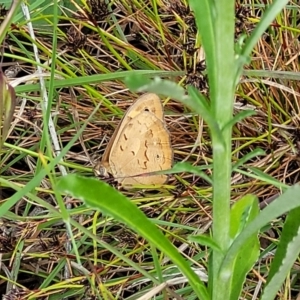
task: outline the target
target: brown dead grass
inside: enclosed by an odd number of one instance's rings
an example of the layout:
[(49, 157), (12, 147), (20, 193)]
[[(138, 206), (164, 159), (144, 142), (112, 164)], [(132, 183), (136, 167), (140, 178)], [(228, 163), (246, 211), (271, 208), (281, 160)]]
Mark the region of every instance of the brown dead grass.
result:
[[(159, 7), (161, 31), (154, 19), (149, 2), (135, 3), (116, 0), (112, 11), (129, 42), (110, 41), (110, 46), (121, 55), (117, 58), (95, 31), (90, 29), (86, 24), (97, 24), (111, 34), (115, 34), (112, 24), (106, 20), (111, 15), (104, 6), (90, 14), (79, 12), (73, 22), (64, 25), (67, 36), (61, 39), (57, 53), (65, 53), (61, 56), (79, 76), (106, 72), (111, 73), (126, 69), (127, 64), (135, 70), (147, 66), (154, 69), (183, 71), (187, 74), (175, 80), (184, 84), (193, 84), (208, 95), (205, 71), (201, 50), (195, 46), (196, 29), (192, 13), (180, 1), (164, 1), (164, 6)], [(262, 38), (257, 46), (248, 69), (261, 70), (270, 70), (268, 81), (248, 81), (244, 77), (237, 89), (235, 112), (250, 107), (258, 113), (238, 123), (234, 128), (232, 144), (234, 162), (258, 147), (266, 151), (266, 156), (254, 158), (243, 167), (246, 172), (251, 165), (285, 183), (292, 184), (298, 183), (299, 165), (299, 96), (283, 88), (299, 91), (299, 85), (297, 81), (272, 79), (272, 70), (299, 72), (298, 54), (299, 42), (294, 32), (274, 23)], [(70, 264), (72, 282), (81, 296), (86, 295), (95, 296), (98, 284), (107, 282), (101, 286), (111, 294), (111, 299), (120, 293), (119, 299), (124, 299), (147, 287), (147, 283), (133, 285), (141, 275), (105, 249), (97, 249), (80, 232), (76, 233), (78, 240), (83, 239), (80, 251), (86, 270), (94, 277), (90, 281), (71, 264), (73, 256), (65, 251), (66, 234), (63, 226), (50, 218), (24, 218), (32, 209), (26, 204), (28, 199), (23, 199), (13, 210), (21, 218), (14, 222), (3, 219), (1, 241), (2, 263), (10, 270), (16, 261), (21, 265), (16, 281), (21, 285), (20, 289), (10, 289), (11, 295), (23, 295), (20, 299), (28, 299), (29, 295), (39, 289), (38, 299), (45, 299), (51, 293), (61, 295), (69, 289), (55, 287), (51, 292), (39, 286), (59, 263)], [(192, 232), (183, 228), (183, 225), (208, 231), (211, 219), (211, 188), (205, 181), (188, 174), (179, 174), (171, 177), (169, 182), (173, 189), (153, 192), (126, 192), (148, 216), (154, 219), (182, 225), (178, 228), (165, 225), (161, 227), (177, 247), (182, 246), (186, 241), (186, 236)], [(128, 91), (121, 81), (107, 81), (92, 86), (97, 92), (105, 97), (107, 101), (86, 128), (80, 140), (75, 143), (65, 159), (69, 172), (80, 172), (93, 177), (92, 165), (100, 157), (123, 114), (137, 97)], [(207, 174), (211, 175), (212, 154), (208, 130), (201, 117), (194, 115), (180, 104), (169, 99), (163, 99), (168, 127), (170, 131), (176, 162), (186, 160), (195, 165), (201, 165)], [(66, 144), (92, 112), (99, 99), (84, 87), (77, 87), (60, 89), (53, 107), (57, 128), (62, 145)], [(113, 220), (99, 219), (98, 232), (102, 239), (121, 251), (146, 270), (152, 267), (148, 243)], [(7, 142), (36, 153), (41, 131), (41, 112), (38, 95), (32, 94), (24, 109), (18, 107), (16, 111), (17, 120)], [(2, 175), (23, 186), (34, 175), (37, 157), (21, 151), (6, 151), (2, 158)], [(279, 190), (257, 179), (235, 173), (232, 177), (232, 201), (250, 193), (257, 195), (261, 201), (276, 194)], [(254, 19), (261, 15), (261, 8), (253, 9), (241, 0), (237, 7), (237, 40), (243, 32), (249, 34), (255, 26)], [(243, 295), (247, 300), (252, 297), (268, 266), (270, 255), (261, 260), (249, 275)], [(196, 264), (206, 266), (206, 249), (197, 245), (187, 244), (184, 252), (186, 256), (197, 258)], [(277, 239), (282, 220), (277, 220), (272, 228), (262, 236), (266, 253), (273, 249), (271, 241)], [(37, 196), (56, 205), (49, 180), (45, 178), (36, 192)], [(80, 211), (80, 201), (74, 198), (72, 204), (80, 213), (80, 223), (85, 226), (90, 226), (95, 216), (92, 211)], [(61, 272), (52, 278), (49, 287), (66, 280)], [(19, 60), (22, 67), (21, 76), (32, 71), (32, 66)], [(6, 289), (8, 283), (4, 279), (0, 285), (0, 293), (11, 299)], [(292, 16), (288, 13), (281, 17), (286, 26), (291, 26)], [(3, 201), (14, 192), (4, 187), (2, 193)], [(143, 57), (145, 61), (130, 59), (128, 55), (129, 50), (137, 56)], [(50, 38), (44, 36), (43, 44), (50, 50)], [(16, 250), (21, 249), (22, 259), (18, 259)], [(3, 66), (16, 63), (5, 59)], [(177, 285), (171, 289), (175, 291), (183, 285)], [(73, 217), (79, 217), (75, 209)], [(41, 57), (48, 56), (41, 51)], [(83, 299), (78, 296), (69, 299)], [(16, 48), (13, 53), (21, 53)], [(61, 64), (58, 69), (65, 70)], [(292, 294), (292, 282), (289, 288)]]

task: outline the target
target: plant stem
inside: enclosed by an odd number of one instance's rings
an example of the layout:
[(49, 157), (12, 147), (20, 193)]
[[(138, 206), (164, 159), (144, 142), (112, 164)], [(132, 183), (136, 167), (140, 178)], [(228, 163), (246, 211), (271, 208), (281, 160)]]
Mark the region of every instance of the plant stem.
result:
[(213, 237), (223, 251), (221, 252), (214, 252), (213, 257), (213, 281), (210, 288), (215, 287), (211, 291), (212, 299), (229, 299), (225, 296), (230, 292), (227, 288), (227, 279), (219, 278), (219, 270), (225, 253), (229, 246), (230, 204), (231, 157), (231, 140), (232, 128), (229, 126), (222, 130), (232, 117), (233, 110), (234, 84), (233, 76), (234, 72), (234, 0), (220, 0), (215, 3), (214, 11), (216, 18), (215, 28), (216, 64), (219, 68), (216, 77), (216, 91), (214, 91), (215, 99), (211, 99), (213, 113), (222, 131), (223, 139), (225, 147), (221, 145), (218, 140), (212, 137), (213, 149), (213, 180), (214, 184), (213, 197), (213, 211), (214, 215), (213, 228)]

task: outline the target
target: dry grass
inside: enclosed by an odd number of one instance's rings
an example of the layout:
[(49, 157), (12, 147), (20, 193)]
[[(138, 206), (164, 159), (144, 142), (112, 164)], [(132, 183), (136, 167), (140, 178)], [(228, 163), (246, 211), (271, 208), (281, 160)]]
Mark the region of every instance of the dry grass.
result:
[[(84, 11), (76, 12), (73, 19), (65, 20), (60, 27), (58, 50), (57, 70), (74, 78), (96, 74), (112, 74), (121, 70), (141, 69), (175, 71), (183, 71), (183, 76), (171, 77), (182, 85), (193, 84), (207, 94), (207, 85), (202, 51), (195, 43), (196, 28), (192, 14), (180, 0), (164, 2), (157, 14), (148, 1), (115, 1), (112, 14), (105, 6), (94, 5), (90, 14)], [(2, 262), (0, 293), (8, 299), (17, 299), (11, 296), (25, 294), (18, 299), (29, 299), (30, 295), (39, 299), (46, 299), (50, 294), (57, 295), (53, 299), (61, 299), (68, 296), (72, 299), (94, 299), (106, 293), (109, 299), (135, 299), (128, 297), (153, 287), (150, 281), (140, 281), (146, 277), (123, 260), (74, 228), (77, 245), (85, 270), (75, 266), (73, 252), (69, 253), (65, 248), (67, 238), (64, 226), (49, 213), (42, 212), (40, 216), (33, 216), (34, 203), (41, 203), (35, 198), (57, 205), (50, 180), (47, 176), (30, 196), (20, 200), (14, 208), (13, 214), (3, 218), (0, 239)], [(264, 183), (262, 178), (253, 178), (256, 169), (274, 177), (279, 181), (290, 185), (298, 182), (300, 137), (299, 126), (299, 96), (291, 91), (299, 91), (298, 81), (272, 78), (272, 70), (299, 72), (298, 54), (299, 46), (295, 24), (299, 21), (299, 13), (291, 9), (285, 11), (262, 38), (247, 69), (252, 70), (269, 70), (268, 81), (242, 79), (236, 93), (236, 111), (250, 107), (255, 109), (257, 113), (237, 124), (233, 130), (233, 163), (259, 146), (267, 155), (257, 157), (245, 165), (243, 170), (251, 176), (232, 173), (232, 201), (236, 200), (249, 193), (253, 193), (263, 200), (281, 192), (273, 186)], [(70, 140), (90, 115), (99, 101), (103, 101), (101, 107), (64, 159), (64, 164), (68, 171), (93, 176), (92, 166), (103, 152), (107, 143), (123, 114), (137, 96), (128, 91), (122, 80), (108, 80), (97, 84), (83, 85), (58, 89), (51, 109), (62, 148)], [(129, 197), (151, 218), (156, 222), (175, 245), (198, 266), (206, 267), (207, 253), (205, 248), (198, 245), (187, 243), (186, 237), (197, 229), (201, 232), (208, 232), (211, 219), (211, 188), (205, 181), (188, 174), (178, 174), (170, 178), (170, 189), (154, 191), (123, 192)], [(26, 102), (19, 102), (11, 132), (1, 157), (1, 176), (22, 187), (33, 178), (39, 168), (38, 154), (43, 125), (41, 115), (40, 94), (33, 92), (28, 94)], [(170, 131), (176, 162), (187, 160), (210, 174), (212, 158), (209, 133), (201, 118), (171, 99), (163, 99), (168, 127)], [(79, 200), (71, 199), (72, 208), (71, 213), (82, 225), (94, 231), (101, 238), (152, 275), (157, 276), (153, 269), (153, 255), (149, 243), (118, 223), (82, 206)], [(280, 218), (261, 236), (263, 256), (248, 277), (243, 294), (244, 299), (251, 299), (259, 289), (272, 257), (270, 253), (280, 233), (281, 222)], [(18, 42), (8, 37), (2, 69), (19, 62), (21, 69), (19, 76), (33, 73), (33, 64), (22, 60), (22, 44), (30, 54), (27, 38), (18, 27), (13, 33)], [(243, 32), (250, 33), (262, 12), (261, 7), (252, 6), (246, 1), (238, 1), (237, 8), (237, 40)], [(37, 43), (40, 47), (40, 56), (45, 62), (51, 50), (51, 34), (43, 33), (37, 31)], [(178, 269), (158, 254), (157, 258), (163, 269), (174, 276)], [(169, 288), (186, 300), (191, 291), (182, 283)], [(296, 295), (299, 287), (294, 275), (284, 288), (290, 295)], [(7, 186), (2, 186), (2, 202), (15, 192)], [(65, 279), (65, 264), (70, 273), (72, 279)], [(94, 27), (95, 23), (104, 30), (99, 36), (99, 30)], [(118, 21), (113, 23), (112, 15)]]

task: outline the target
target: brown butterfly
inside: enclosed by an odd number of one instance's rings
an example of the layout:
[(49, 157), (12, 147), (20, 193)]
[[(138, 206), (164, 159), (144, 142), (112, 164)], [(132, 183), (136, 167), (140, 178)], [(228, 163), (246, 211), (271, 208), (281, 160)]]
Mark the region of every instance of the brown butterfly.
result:
[[(129, 188), (134, 185), (161, 185), (165, 183), (168, 177), (164, 174), (149, 174), (147, 173), (171, 169), (173, 160), (173, 152), (170, 140), (170, 135), (165, 126), (163, 109), (160, 98), (156, 94), (148, 93), (138, 98), (134, 104), (127, 111), (114, 133), (106, 148), (101, 160), (95, 167), (95, 174), (106, 177), (110, 174), (125, 188)], [(143, 176), (136, 176), (143, 174)]]

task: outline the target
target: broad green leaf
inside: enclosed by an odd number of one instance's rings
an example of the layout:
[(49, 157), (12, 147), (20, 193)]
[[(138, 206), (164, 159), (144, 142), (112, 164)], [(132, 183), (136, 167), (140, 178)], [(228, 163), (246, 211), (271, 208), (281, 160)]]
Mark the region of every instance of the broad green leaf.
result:
[(251, 237), (255, 234), (264, 226), (281, 215), (300, 206), (300, 185), (294, 185), (286, 190), (281, 196), (276, 199), (259, 213), (257, 217), (247, 225), (244, 229), (236, 238), (227, 252), (223, 261), (222, 268), (225, 272), (229, 271), (233, 263), (239, 252), (239, 250), (248, 240)]
[(243, 231), (247, 224), (248, 224), (258, 215), (259, 211), (258, 201), (256, 196), (249, 194), (240, 199), (236, 202), (233, 205), (231, 209), (230, 235), (231, 239), (233, 240)]
[[(247, 273), (249, 272), (259, 256), (259, 250), (258, 229), (257, 232), (253, 233), (245, 242), (240, 248), (235, 259), (233, 268), (233, 272), (231, 276), (231, 284), (230, 288), (231, 292), (230, 299), (238, 299), (240, 295)], [(238, 201), (233, 205), (231, 210), (230, 229), (230, 237), (234, 240), (254, 218), (258, 215), (259, 211), (258, 201), (256, 196), (248, 194), (244, 197)]]
[(300, 250), (300, 209), (299, 207), (290, 211), (286, 219), (282, 232), (280, 240), (269, 273), (264, 291), (261, 299), (264, 300), (274, 299), (278, 290), (280, 289), (286, 277), (291, 270), (296, 259), (298, 258)]
[(125, 224), (146, 239), (172, 259), (174, 263), (178, 266), (188, 279), (199, 299), (209, 299), (207, 289), (190, 267), (186, 260), (181, 256), (176, 248), (172, 244), (152, 222), (139, 210), (137, 206), (128, 199), (122, 194), (107, 184), (95, 178), (87, 178), (73, 174), (62, 177), (58, 183), (57, 187), (61, 192), (65, 192), (85, 202), (89, 206), (94, 208), (100, 211), (104, 214), (112, 216), (115, 219)]

